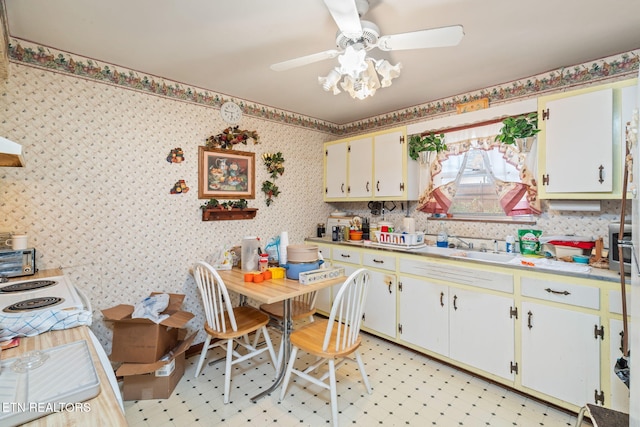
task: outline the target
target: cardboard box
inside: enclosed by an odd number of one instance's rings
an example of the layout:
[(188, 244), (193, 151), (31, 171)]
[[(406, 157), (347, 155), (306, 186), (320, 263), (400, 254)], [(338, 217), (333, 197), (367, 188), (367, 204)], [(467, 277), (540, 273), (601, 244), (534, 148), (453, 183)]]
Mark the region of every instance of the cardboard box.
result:
[(195, 316), (191, 313), (180, 310), (185, 296), (181, 294), (169, 294), (170, 298), (168, 306), (161, 314), (169, 314), (168, 318), (157, 324), (146, 318), (130, 318), (135, 306), (123, 304), (102, 311), (105, 320), (114, 321), (112, 349), (110, 357), (112, 361), (132, 363), (155, 363), (172, 348), (176, 346), (179, 339), (178, 334), (179, 328), (183, 328), (188, 321)]
[(182, 341), (170, 352), (157, 362), (148, 364), (126, 363), (120, 366), (115, 374), (123, 377), (123, 400), (130, 400), (166, 399), (170, 397), (177, 384), (183, 376), (185, 368), (185, 352), (189, 347), (196, 335), (194, 334)]

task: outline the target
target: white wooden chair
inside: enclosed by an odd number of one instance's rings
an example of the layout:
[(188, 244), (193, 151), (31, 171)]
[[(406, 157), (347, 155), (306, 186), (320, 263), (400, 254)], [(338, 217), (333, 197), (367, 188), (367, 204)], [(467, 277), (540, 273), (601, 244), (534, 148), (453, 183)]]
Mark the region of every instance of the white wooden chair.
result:
[[(192, 270), (204, 305), (206, 320), (204, 328), (207, 333), (207, 337), (200, 356), (195, 374), (196, 379), (199, 375), (209, 350), (216, 347), (220, 347), (226, 351), (224, 397), (224, 404), (229, 403), (229, 397), (232, 366), (268, 351), (272, 362), (276, 368), (276, 357), (266, 326), (269, 321), (269, 316), (253, 307), (248, 306), (232, 307), (226, 286), (218, 274), (212, 266), (204, 262), (197, 262)], [(266, 345), (258, 350), (257, 344), (262, 332)], [(247, 354), (240, 354), (234, 348), (234, 343), (246, 349)], [(250, 343), (248, 334), (255, 332), (254, 342)], [(211, 343), (212, 337), (216, 339), (214, 343)]]
[[(307, 318), (310, 323), (314, 321), (314, 315), (316, 311), (315, 305), (318, 292), (314, 291), (296, 297), (291, 300), (291, 320), (294, 321)], [(268, 314), (277, 324), (280, 331), (285, 327), (290, 327), (293, 325), (286, 325), (284, 317), (284, 306), (282, 301), (277, 303), (265, 304), (260, 305), (259, 309)], [(281, 339), (279, 351), (277, 355), (277, 370), (281, 366), (284, 350), (284, 340)]]
[[(280, 398), (283, 401), (292, 373), (321, 387), (330, 390), (333, 426), (338, 426), (338, 415), (336, 381), (335, 370), (347, 360), (354, 360), (348, 356), (354, 354), (359, 370), (368, 393), (372, 392), (358, 348), (361, 344), (360, 331), (362, 317), (370, 280), (370, 273), (365, 269), (359, 269), (350, 275), (339, 290), (332, 306), (329, 318), (324, 320), (317, 320), (294, 331), (291, 335), (292, 350), (283, 382)], [(294, 368), (295, 360), (300, 349), (319, 358), (316, 362), (302, 371)], [(328, 372), (314, 376), (310, 374), (326, 362), (328, 366)], [(324, 381), (329, 377), (329, 382)]]

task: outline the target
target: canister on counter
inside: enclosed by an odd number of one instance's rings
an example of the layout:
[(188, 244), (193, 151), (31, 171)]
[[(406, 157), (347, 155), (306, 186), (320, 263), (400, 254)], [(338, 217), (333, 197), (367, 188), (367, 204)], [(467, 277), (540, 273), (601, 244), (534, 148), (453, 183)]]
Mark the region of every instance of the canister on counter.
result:
[(317, 237), (320, 238), (321, 238), (325, 237), (326, 232), (324, 223), (318, 223), (317, 226)]

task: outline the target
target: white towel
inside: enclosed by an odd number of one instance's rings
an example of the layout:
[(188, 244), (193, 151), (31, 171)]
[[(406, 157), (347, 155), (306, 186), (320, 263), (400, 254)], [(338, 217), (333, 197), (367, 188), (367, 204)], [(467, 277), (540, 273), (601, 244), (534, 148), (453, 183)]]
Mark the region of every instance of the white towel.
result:
[(528, 266), (536, 268), (582, 273), (587, 273), (591, 272), (591, 268), (589, 265), (553, 260), (545, 258), (523, 257), (518, 256), (509, 262), (511, 264)]

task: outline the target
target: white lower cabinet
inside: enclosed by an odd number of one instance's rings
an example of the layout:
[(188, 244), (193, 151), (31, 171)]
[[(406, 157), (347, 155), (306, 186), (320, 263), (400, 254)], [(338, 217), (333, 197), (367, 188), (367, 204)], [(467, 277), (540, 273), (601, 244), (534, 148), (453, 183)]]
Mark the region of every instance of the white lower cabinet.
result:
[(463, 268), (458, 276), (450, 266), (434, 264), (427, 262), (400, 259), (400, 271), (428, 278), (422, 279), (401, 275), (399, 286), (400, 311), (399, 316), (399, 338), (404, 341), (513, 382), (514, 374), (511, 369), (515, 364), (515, 317), (510, 314), (515, 306), (513, 297), (509, 294), (501, 295), (443, 284), (429, 278), (467, 284), (475, 283), (479, 287), (489, 289), (498, 289), (513, 293), (513, 279), (510, 275)]
[(397, 280), (395, 274), (377, 271), (370, 271), (371, 275), (371, 281), (364, 310), (363, 324), (363, 328), (377, 332), (391, 338), (395, 339), (396, 335), (396, 294)]
[(630, 412), (629, 403), (629, 389), (619, 377), (615, 374), (614, 367), (617, 361), (622, 355), (622, 340), (623, 324), (622, 320), (611, 319), (609, 323), (610, 339), (610, 372), (613, 373), (610, 377), (611, 396), (611, 400), (607, 406), (615, 410), (626, 413)]
[(510, 313), (515, 304), (512, 298), (451, 287), (449, 291), (450, 304), (449, 309), (450, 348), (449, 356), (453, 359), (506, 379), (513, 380), (514, 375), (512, 367), (515, 363), (514, 356), (514, 319)]
[(399, 338), (403, 341), (448, 357), (449, 353), (449, 290), (448, 286), (410, 277), (400, 276), (399, 307)]
[[(523, 387), (529, 388), (580, 407), (588, 403), (601, 403), (604, 399), (600, 386), (601, 342), (605, 331), (601, 327), (599, 314), (586, 313), (583, 309), (600, 310), (600, 289), (594, 286), (587, 286), (580, 283), (560, 282), (547, 275), (521, 277), (522, 296), (529, 298), (534, 298), (542, 302), (523, 301), (521, 315), (521, 379)], [(553, 306), (543, 302), (553, 302)]]

